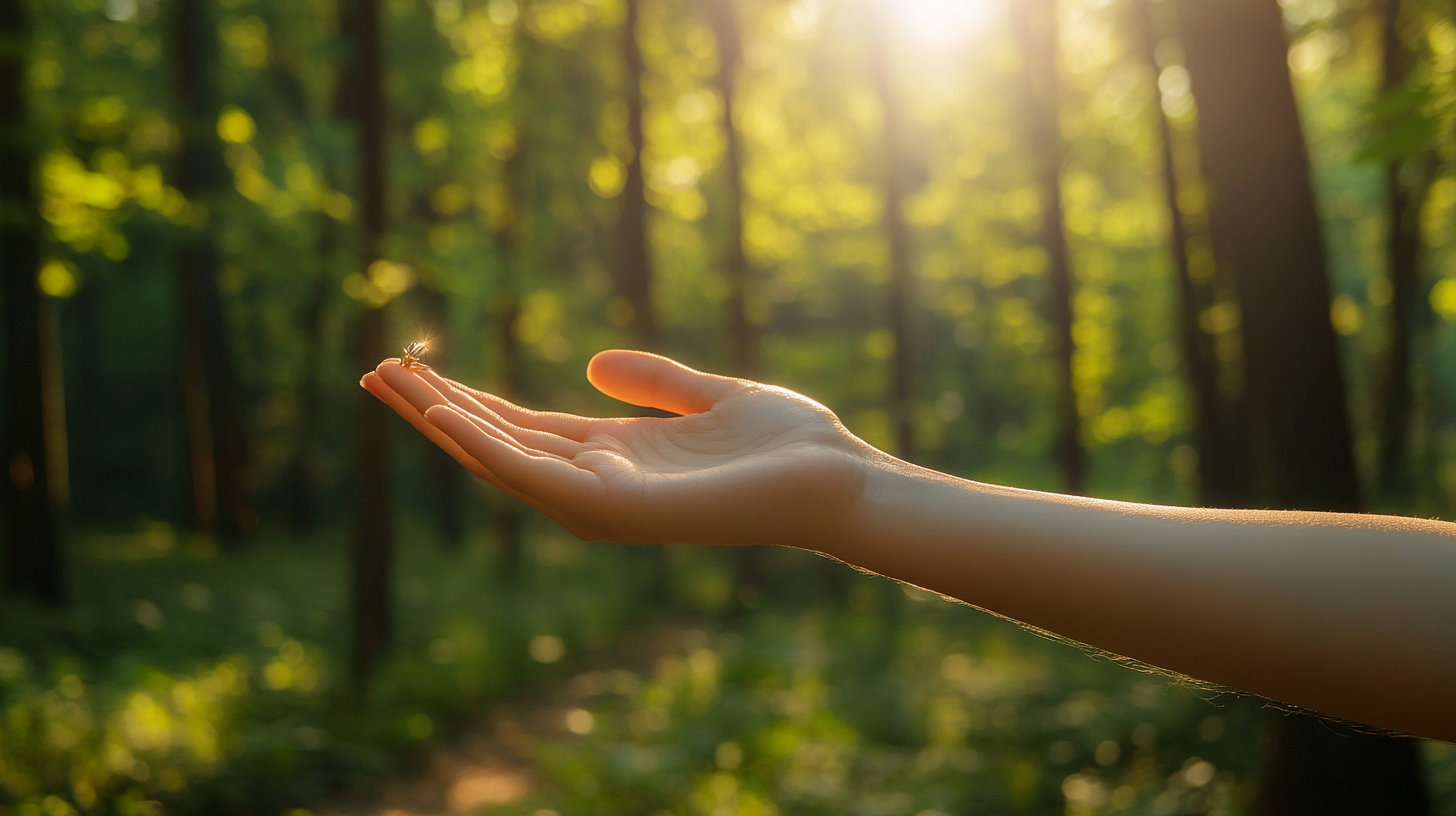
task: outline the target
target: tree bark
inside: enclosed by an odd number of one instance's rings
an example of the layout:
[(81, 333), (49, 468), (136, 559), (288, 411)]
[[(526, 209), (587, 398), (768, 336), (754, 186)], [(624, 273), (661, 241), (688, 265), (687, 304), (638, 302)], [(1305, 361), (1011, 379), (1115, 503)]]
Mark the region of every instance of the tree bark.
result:
[[(531, 9), (529, 0), (521, 0), (512, 38), (518, 65), (510, 103), (516, 147), (501, 165), (505, 191), (504, 211), (494, 233), (500, 260), (500, 279), (493, 306), (500, 367), (496, 388), (507, 399), (520, 400), (523, 386), (522, 348), (517, 333), (520, 305), (519, 281), (524, 275), (524, 253), (527, 242), (525, 214), (530, 208), (528, 165), (533, 90), (532, 75), (536, 60), (536, 43), (526, 23)], [(496, 493), (492, 507), (502, 575), (509, 579), (520, 578), (524, 565), (523, 516), (521, 503), (504, 493)]]
[(60, 604), (65, 598), (61, 545), (50, 468), (52, 457), (48, 451), (44, 378), (46, 353), (41, 312), (43, 306), (37, 284), (41, 248), (40, 217), (34, 181), (34, 144), (30, 134), (25, 90), (30, 40), (29, 22), (25, 0), (0, 0), (0, 40), (7, 44), (0, 52), (0, 211), (0, 291), (4, 298), (6, 431), (4, 442), (3, 504), (5, 513), (5, 584), (8, 591), (48, 604)]
[[(319, 469), (320, 441), (326, 387), (324, 373), (324, 324), (331, 293), (336, 293), (338, 284), (334, 271), (341, 245), (342, 227), (334, 217), (325, 213), (315, 215), (315, 248), (308, 291), (299, 318), (305, 345), (304, 369), (299, 396), (298, 446), (293, 471), (293, 485), (289, 509), (290, 523), (295, 531), (308, 533), (318, 529), (321, 486)], [(354, 119), (356, 89), (355, 72), (352, 58), (343, 62), (332, 79), (330, 114), (335, 121)], [(296, 100), (295, 111), (300, 118), (309, 115), (304, 84), (296, 73), (289, 73), (282, 83), (293, 91), (288, 97)], [(340, 10), (337, 35), (340, 40), (351, 44), (355, 38), (353, 21), (357, 15), (346, 3)], [(320, 168), (327, 189), (340, 189), (338, 166), (334, 157), (321, 154)]]
[(1073, 334), (1073, 284), (1065, 232), (1060, 179), (1066, 151), (1060, 125), (1060, 84), (1058, 66), (1057, 0), (1023, 0), (1012, 5), (1014, 21), (1023, 59), (1022, 83), (1028, 145), (1036, 163), (1037, 184), (1042, 194), (1042, 220), (1039, 239), (1048, 263), (1048, 314), (1055, 340), (1057, 392), (1057, 422), (1056, 451), (1063, 473), (1066, 492), (1080, 495), (1086, 488), (1086, 461), (1073, 376), (1074, 339)]
[(714, 81), (722, 102), (721, 128), (725, 146), (724, 164), (725, 184), (725, 232), (726, 238), (723, 268), (729, 292), (726, 304), (729, 341), (729, 368), (736, 377), (754, 378), (758, 373), (759, 358), (755, 331), (746, 313), (752, 272), (745, 252), (743, 230), (744, 194), (742, 140), (735, 123), (737, 99), (737, 77), (742, 61), (742, 45), (740, 29), (731, 0), (705, 0), (707, 13), (716, 42), (719, 62)]
[[(744, 194), (742, 140), (735, 123), (738, 73), (742, 62), (742, 38), (732, 0), (705, 0), (706, 12), (715, 40), (719, 63), (714, 82), (722, 102), (721, 129), (724, 140), (725, 242), (723, 269), (729, 292), (726, 302), (730, 374), (754, 380), (760, 376), (756, 333), (747, 313), (747, 302), (751, 286), (751, 269), (744, 246), (743, 226)], [(764, 552), (761, 546), (738, 547), (734, 554), (736, 578), (740, 600), (744, 606), (752, 603), (764, 578)]]
[[(355, 461), (356, 497), (352, 540), (353, 678), (360, 687), (367, 681), (389, 648), (391, 628), (391, 582), (395, 544), (392, 496), (389, 485), (391, 466), (389, 409), (367, 392), (359, 392)], [(361, 269), (366, 270), (381, 257), (382, 241), (386, 228), (386, 130), (388, 126), (383, 81), (384, 60), (379, 0), (353, 0), (353, 109), (359, 136), (359, 200), (363, 235)], [(372, 307), (365, 303), (354, 337), (355, 361), (360, 371), (372, 370), (387, 354), (388, 305)]]
[[(1265, 490), (1252, 503), (1277, 508), (1355, 512), (1360, 506), (1338, 344), (1329, 318), (1330, 296), (1326, 260), (1306, 149), (1288, 69), (1284, 24), (1277, 0), (1183, 0), (1180, 31), (1199, 111), (1200, 151), (1211, 194), (1210, 230), (1217, 262), (1230, 269), (1239, 289), (1245, 375), (1248, 388), (1252, 449), (1259, 452)], [(1276, 718), (1271, 758), (1260, 794), (1259, 812), (1285, 815), (1350, 813), (1425, 814), (1428, 810), (1414, 741), (1383, 736), (1339, 734), (1303, 714)]]
[[(1395, 501), (1409, 498), (1413, 488), (1409, 457), (1410, 431), (1414, 401), (1412, 377), (1412, 346), (1414, 341), (1416, 310), (1419, 305), (1421, 245), (1420, 215), (1431, 180), (1429, 168), (1436, 164), (1427, 157), (1412, 162), (1392, 157), (1385, 166), (1388, 232), (1386, 245), (1391, 298), (1389, 306), (1389, 342), (1381, 374), (1379, 402), (1380, 488), (1385, 499)], [(1403, 3), (1399, 0), (1381, 0), (1379, 7), (1383, 38), (1381, 93), (1388, 94), (1397, 91), (1405, 84), (1409, 70), (1410, 54), (1401, 33)], [(1419, 178), (1406, 179), (1407, 169), (1419, 171)]]
[(314, 532), (319, 524), (319, 452), (318, 435), (322, 429), (323, 391), (323, 321), (330, 280), (328, 272), (329, 262), (337, 250), (336, 228), (329, 216), (321, 214), (316, 220), (320, 234), (316, 244), (316, 252), (307, 296), (299, 318), (305, 345), (304, 368), (299, 397), (298, 447), (294, 464), (289, 512), (291, 528), (299, 532)]
[(624, 73), (624, 96), (628, 113), (627, 128), (632, 154), (626, 166), (624, 186), (620, 198), (620, 225), (621, 257), (620, 284), (622, 295), (632, 307), (632, 324), (638, 343), (646, 349), (655, 349), (659, 341), (659, 330), (654, 309), (653, 288), (654, 283), (647, 231), (648, 205), (646, 201), (643, 159), (645, 136), (643, 123), (644, 107), (642, 84), (645, 68), (638, 38), (640, 0), (624, 0), (625, 12), (621, 42)]
[(904, 156), (904, 116), (884, 33), (893, 24), (888, 13), (882, 13), (877, 22), (882, 34), (874, 37), (870, 56), (873, 88), (880, 105), (882, 118), (880, 163), (883, 205), (881, 227), (887, 245), (889, 280), (886, 302), (886, 320), (894, 345), (891, 361), (889, 402), (898, 456), (912, 462), (917, 454), (914, 429), (913, 400), (914, 363), (909, 311), (913, 301), (914, 278), (911, 241), (903, 210), (908, 192)]
[(1160, 71), (1155, 54), (1159, 40), (1159, 27), (1153, 18), (1152, 0), (1135, 0), (1131, 7), (1133, 30), (1141, 56), (1154, 77), (1154, 106), (1157, 113), (1160, 167), (1170, 227), (1169, 244), (1174, 261), (1179, 303), (1179, 335), (1190, 393), (1196, 447), (1198, 454), (1199, 495), (1204, 506), (1231, 507), (1240, 506), (1241, 483), (1230, 437), (1230, 427), (1218, 386), (1218, 368), (1214, 347), (1209, 336), (1200, 326), (1200, 316), (1212, 303), (1208, 294), (1191, 273), (1188, 248), (1190, 230), (1179, 203), (1180, 182), (1176, 157), (1176, 135), (1168, 118), (1162, 111), (1161, 96), (1155, 83)]
[[(246, 485), (246, 433), (240, 410), (240, 394), (221, 293), (217, 285), (218, 259), (205, 224), (184, 234), (176, 259), (180, 335), (182, 391), (189, 457), (189, 522), (196, 531), (214, 532), (226, 542), (237, 542), (256, 530), (256, 521), (248, 501)], [(207, 214), (223, 177), (220, 150), (215, 132), (218, 111), (211, 89), (212, 63), (216, 52), (213, 25), (206, 0), (178, 0), (174, 21), (174, 82), (178, 102), (181, 137), (174, 186), (200, 211)]]

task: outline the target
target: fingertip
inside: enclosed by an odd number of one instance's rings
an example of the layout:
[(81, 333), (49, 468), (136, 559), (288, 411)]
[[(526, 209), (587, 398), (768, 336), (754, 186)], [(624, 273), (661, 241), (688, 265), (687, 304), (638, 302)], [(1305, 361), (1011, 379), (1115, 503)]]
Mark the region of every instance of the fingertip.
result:
[(366, 390), (378, 396), (381, 391), (385, 391), (392, 390), (387, 383), (374, 372), (368, 372), (360, 379), (359, 384)]
[(396, 371), (403, 371), (397, 358), (386, 358), (376, 366), (375, 372), (382, 376), (387, 372), (392, 373)]
[(439, 404), (428, 407), (423, 415), (428, 421), (438, 426), (444, 421), (448, 421), (448, 417), (454, 416), (458, 416), (458, 411), (451, 406), (442, 404)]
[(659, 369), (664, 366), (671, 368), (687, 368), (682, 364), (662, 355), (644, 351), (628, 349), (610, 349), (596, 353), (589, 362), (587, 372), (588, 381), (599, 390), (611, 396), (618, 397), (615, 391), (624, 379), (634, 379), (646, 372)]
[(625, 349), (611, 349), (601, 351), (595, 354), (588, 363), (587, 370), (588, 381), (600, 390), (600, 380), (602, 376), (612, 365), (616, 361), (626, 355), (632, 355), (638, 353)]

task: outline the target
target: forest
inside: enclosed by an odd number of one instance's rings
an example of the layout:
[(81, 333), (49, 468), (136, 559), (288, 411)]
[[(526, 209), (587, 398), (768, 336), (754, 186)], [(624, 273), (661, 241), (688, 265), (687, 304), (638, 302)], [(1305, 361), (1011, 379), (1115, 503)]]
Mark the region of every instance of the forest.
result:
[(648, 548), (582, 541), (465, 472), (358, 386), (359, 376), (416, 341), (445, 374), (532, 407), (604, 416), (632, 414), (586, 383), (586, 361), (609, 347), (654, 350), (703, 369), (783, 385), (822, 402), (871, 445), (923, 466), (994, 484), (1152, 503), (1456, 516), (1456, 5), (1428, 0), (0, 0), (0, 297), (3, 301), (0, 658), (0, 816), (215, 814), (621, 816), (1070, 814), (1456, 814), (1456, 746), (1372, 732), (1044, 638), (988, 614), (803, 551), (772, 548)]

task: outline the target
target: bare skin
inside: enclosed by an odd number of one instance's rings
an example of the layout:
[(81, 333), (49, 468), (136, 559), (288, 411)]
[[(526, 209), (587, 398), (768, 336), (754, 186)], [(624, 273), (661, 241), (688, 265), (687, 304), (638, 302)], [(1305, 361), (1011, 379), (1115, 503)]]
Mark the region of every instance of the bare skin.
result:
[(625, 402), (681, 414), (672, 418), (595, 419), (531, 411), (425, 371), (385, 361), (361, 383), (473, 473), (539, 509), (582, 539), (632, 543), (775, 544), (817, 551), (1087, 644), (1170, 671), (1392, 731), (1456, 742), (1456, 524), (1396, 517), (1295, 512), (1188, 509), (1088, 499), (993, 486), (947, 476), (897, 460), (854, 437), (826, 407), (785, 389), (699, 372), (663, 358), (638, 352), (608, 351), (593, 358), (587, 376), (600, 391)]

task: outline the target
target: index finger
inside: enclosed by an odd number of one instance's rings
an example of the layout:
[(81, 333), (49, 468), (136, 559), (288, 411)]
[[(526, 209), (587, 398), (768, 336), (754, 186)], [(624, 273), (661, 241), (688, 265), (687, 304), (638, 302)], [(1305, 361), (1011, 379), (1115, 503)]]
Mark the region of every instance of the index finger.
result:
[(415, 374), (422, 378), (453, 403), (470, 413), (489, 421), (493, 413), (520, 427), (550, 433), (578, 442), (585, 442), (590, 434), (592, 425), (600, 420), (561, 413), (535, 411), (515, 404), (498, 396), (471, 388), (453, 380), (441, 376), (433, 370), (416, 370)]

